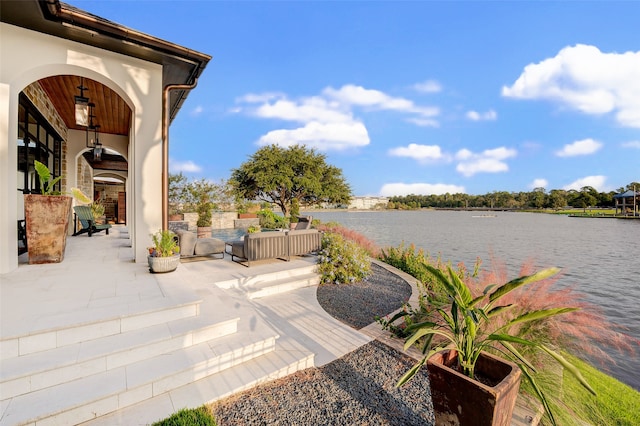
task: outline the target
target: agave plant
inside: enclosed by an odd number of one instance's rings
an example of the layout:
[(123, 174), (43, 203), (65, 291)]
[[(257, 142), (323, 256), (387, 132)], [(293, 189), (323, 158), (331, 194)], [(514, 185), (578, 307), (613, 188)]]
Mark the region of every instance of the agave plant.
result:
[[(456, 350), (459, 364), (464, 374), (473, 379), (477, 360), (481, 352), (491, 348), (498, 350), (519, 366), (525, 378), (529, 381), (548, 414), (551, 421), (555, 425), (555, 419), (546, 397), (534, 379), (535, 367), (515, 348), (514, 343), (542, 350), (548, 354), (575, 376), (585, 388), (595, 395), (595, 392), (576, 368), (557, 352), (539, 342), (528, 340), (509, 333), (515, 325), (540, 320), (574, 311), (578, 309), (570, 307), (536, 310), (521, 314), (504, 322), (491, 321), (516, 306), (512, 304), (500, 304), (500, 299), (517, 288), (547, 279), (558, 273), (559, 268), (549, 268), (530, 275), (517, 278), (501, 286), (490, 285), (486, 287), (481, 295), (474, 298), (470, 289), (449, 265), (447, 273), (428, 264), (427, 269), (443, 287), (451, 303), (449, 312), (442, 308), (437, 308), (436, 311), (442, 321), (427, 321), (410, 325), (407, 329), (408, 336), (405, 343), (405, 350), (420, 341), (424, 357), (399, 379), (397, 386), (401, 386), (412, 378), (431, 356), (439, 352), (450, 349)], [(437, 343), (434, 343), (434, 336), (438, 336)]]

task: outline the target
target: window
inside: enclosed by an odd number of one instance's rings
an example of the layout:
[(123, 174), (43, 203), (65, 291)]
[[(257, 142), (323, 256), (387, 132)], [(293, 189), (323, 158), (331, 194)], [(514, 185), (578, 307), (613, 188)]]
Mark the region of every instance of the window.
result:
[[(48, 166), (53, 178), (61, 175), (61, 167), (62, 139), (53, 128), (39, 112), (23, 92), (19, 99), (18, 124), (18, 171), (18, 190), (26, 194), (40, 192), (40, 183), (34, 168), (35, 160), (39, 161)], [(61, 191), (61, 183), (57, 182), (55, 190)]]

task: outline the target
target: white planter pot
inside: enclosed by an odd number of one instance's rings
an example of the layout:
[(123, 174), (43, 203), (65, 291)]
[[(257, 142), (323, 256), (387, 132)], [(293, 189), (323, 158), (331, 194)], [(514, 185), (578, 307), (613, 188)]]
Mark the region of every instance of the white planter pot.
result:
[(175, 270), (180, 262), (180, 255), (179, 254), (169, 257), (154, 257), (148, 256), (148, 261), (150, 272), (155, 273), (160, 273), (171, 272)]

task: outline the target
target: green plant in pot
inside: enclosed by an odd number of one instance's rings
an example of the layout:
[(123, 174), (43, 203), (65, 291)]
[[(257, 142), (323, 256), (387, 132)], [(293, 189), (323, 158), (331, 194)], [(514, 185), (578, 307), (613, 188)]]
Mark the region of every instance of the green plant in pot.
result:
[[(484, 410), (494, 417), (490, 424), (510, 424), (511, 416), (519, 388), (520, 372), (530, 383), (554, 424), (555, 420), (547, 399), (535, 381), (534, 374), (536, 370), (530, 361), (523, 356), (516, 346), (538, 349), (549, 355), (575, 376), (591, 393), (596, 394), (576, 368), (557, 352), (541, 343), (524, 339), (510, 332), (514, 326), (541, 320), (577, 310), (571, 307), (546, 309), (524, 312), (512, 317), (505, 316), (516, 304), (500, 304), (501, 298), (515, 289), (544, 280), (558, 273), (559, 269), (551, 268), (512, 280), (501, 286), (488, 285), (480, 296), (474, 297), (470, 289), (451, 267), (447, 266), (447, 273), (428, 264), (426, 269), (442, 285), (450, 303), (448, 311), (445, 306), (437, 307), (433, 316), (430, 320), (408, 326), (405, 350), (415, 344), (420, 343), (424, 357), (409, 370), (398, 382), (399, 387), (412, 378), (426, 362), (428, 367), (436, 416), (440, 414), (457, 416), (461, 424), (479, 424), (479, 418)], [(494, 387), (473, 381), (483, 375), (488, 379), (501, 380), (504, 373), (516, 375), (516, 379), (507, 377)], [(506, 401), (487, 402), (479, 400), (495, 390), (496, 397), (505, 397)], [(501, 361), (507, 366), (500, 366), (501, 359), (485, 352), (492, 349), (500, 353), (511, 361)], [(467, 386), (469, 382), (479, 388), (479, 392), (458, 389), (458, 385)], [(402, 312), (394, 318), (402, 317)]]
[(176, 234), (169, 230), (161, 230), (151, 235), (153, 243), (153, 247), (149, 247), (149, 253), (148, 260), (150, 271), (155, 273), (162, 272), (170, 272), (176, 269), (180, 260), (180, 248), (178, 244)]
[(90, 206), (94, 218), (96, 222), (97, 223), (101, 223), (104, 219), (105, 211), (105, 207), (99, 200), (95, 200), (97, 201), (92, 202)]
[[(62, 194), (54, 187), (61, 181), (62, 175), (54, 178), (46, 165), (36, 160), (34, 166), (40, 182), (40, 194), (24, 194), (24, 201), (26, 232), (28, 247), (28, 264), (56, 263), (61, 262), (64, 257), (71, 213), (72, 197)], [(78, 188), (72, 188), (72, 195), (82, 202), (91, 202)]]

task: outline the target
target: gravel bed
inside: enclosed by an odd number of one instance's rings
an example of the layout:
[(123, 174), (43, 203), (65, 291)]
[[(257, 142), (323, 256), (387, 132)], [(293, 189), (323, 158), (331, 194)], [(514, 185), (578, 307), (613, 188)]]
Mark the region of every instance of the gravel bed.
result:
[(409, 383), (399, 389), (395, 387), (396, 381), (414, 364), (411, 359), (378, 341), (374, 341), (320, 368), (310, 368), (251, 389), (214, 404), (212, 408), (218, 426), (239, 425), (294, 425), (298, 426), (335, 425), (383, 425), (394, 426), (431, 425), (435, 423), (426, 369), (421, 370)]
[[(435, 421), (426, 368), (421, 370), (409, 383), (398, 389), (395, 385), (400, 377), (415, 363), (412, 359), (379, 341), (373, 341), (330, 363), (318, 368), (310, 368), (253, 388), (214, 404), (212, 407), (218, 426), (269, 425), (297, 426), (336, 425), (405, 426), (418, 425), (434, 425)], [(401, 279), (380, 266), (372, 264), (372, 275), (362, 283), (347, 285), (323, 285), (318, 287), (317, 298), (323, 308), (334, 317), (356, 329), (364, 327), (373, 322), (375, 315), (386, 315), (398, 309), (411, 296), (411, 286)]]
[(359, 329), (372, 323), (376, 315), (381, 317), (389, 314), (400, 308), (404, 302), (408, 301), (411, 295), (411, 286), (402, 279), (378, 265), (372, 264), (372, 274), (362, 282), (354, 284), (324, 284), (317, 287), (317, 299), (324, 310), (337, 319), (354, 328)]

